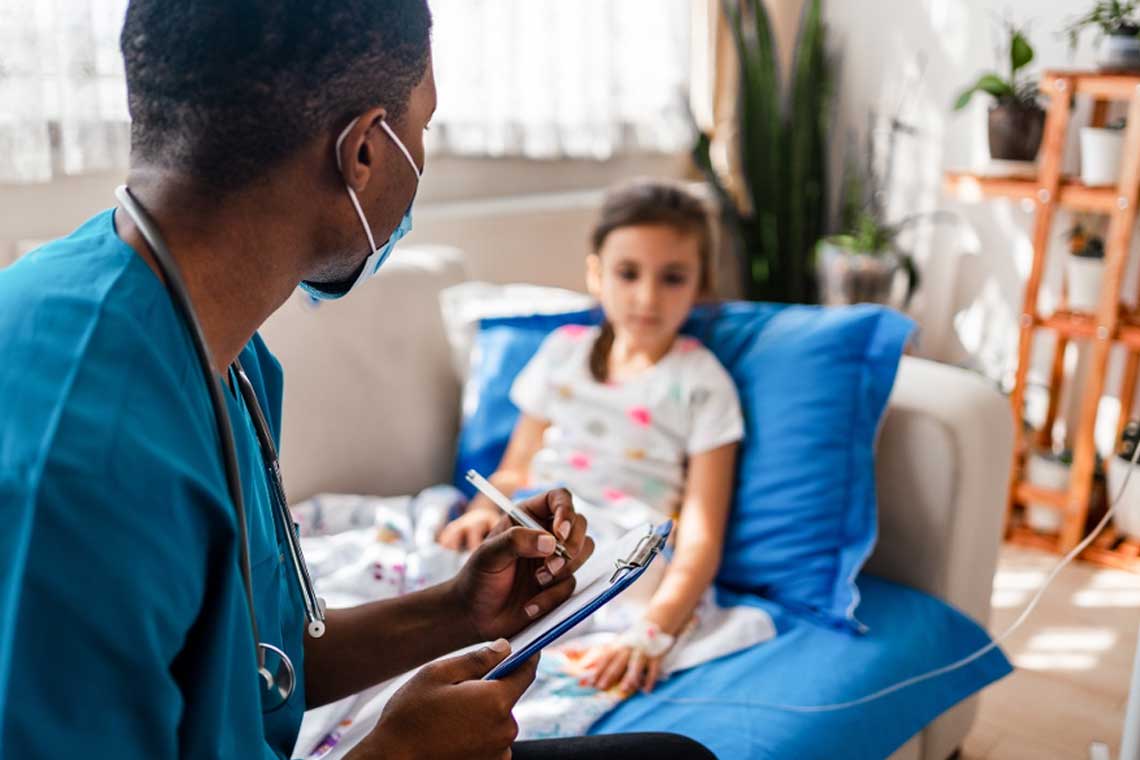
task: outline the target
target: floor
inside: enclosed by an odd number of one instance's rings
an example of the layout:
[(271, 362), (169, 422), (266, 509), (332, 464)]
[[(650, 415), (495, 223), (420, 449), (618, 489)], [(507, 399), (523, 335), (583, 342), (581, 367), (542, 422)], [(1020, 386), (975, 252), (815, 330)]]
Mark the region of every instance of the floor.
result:
[[(1026, 624), (1003, 645), (1018, 670), (982, 693), (978, 718), (963, 747), (962, 760), (1085, 760), (1093, 741), (1107, 742), (1113, 758), (1117, 757), (1140, 616), (1140, 576), (1077, 562), (1063, 570)], [(999, 635), (1010, 625), (1051, 570), (1057, 557), (1037, 551), (1006, 546), (1002, 551), (994, 586), (992, 631)]]

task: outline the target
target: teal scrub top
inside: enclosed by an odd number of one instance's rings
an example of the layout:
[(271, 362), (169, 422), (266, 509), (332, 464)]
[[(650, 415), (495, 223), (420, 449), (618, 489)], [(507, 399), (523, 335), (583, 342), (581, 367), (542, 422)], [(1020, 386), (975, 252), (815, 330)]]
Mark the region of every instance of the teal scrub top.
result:
[[(248, 517), (254, 598), (261, 640), (285, 649), (297, 669), (298, 687), (290, 702), (277, 712), (262, 715), (252, 636), (239, 565), (240, 539), (226, 481), (208, 394), (189, 336), (159, 278), (116, 234), (111, 211), (96, 216), (69, 236), (33, 251), (0, 274), (0, 758), (283, 758), (293, 750), (304, 708), (303, 609), (272, 514), (269, 491), (251, 419), (238, 394), (227, 388)], [(275, 437), (279, 436), (283, 377), (280, 366), (256, 334), (240, 355)]]

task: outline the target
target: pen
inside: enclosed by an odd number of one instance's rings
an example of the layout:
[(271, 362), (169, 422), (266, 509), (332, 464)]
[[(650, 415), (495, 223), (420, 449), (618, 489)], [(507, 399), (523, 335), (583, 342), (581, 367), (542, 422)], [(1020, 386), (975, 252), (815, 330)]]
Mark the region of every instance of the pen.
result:
[[(519, 508), (506, 496), (476, 471), (472, 469), (466, 473), (466, 479), (518, 524), (529, 529), (547, 532), (545, 528), (541, 525), (523, 509)], [(569, 556), (565, 548), (556, 538), (555, 554), (568, 560)]]

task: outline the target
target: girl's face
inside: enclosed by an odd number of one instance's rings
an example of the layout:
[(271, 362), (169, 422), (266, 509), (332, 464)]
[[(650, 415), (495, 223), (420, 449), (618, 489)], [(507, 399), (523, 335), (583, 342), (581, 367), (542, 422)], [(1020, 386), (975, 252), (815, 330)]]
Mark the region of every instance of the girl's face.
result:
[(699, 294), (701, 264), (698, 237), (664, 225), (640, 225), (618, 228), (607, 236), (599, 253), (587, 258), (587, 282), (590, 293), (599, 300), (616, 334), (639, 345), (657, 347), (673, 340), (687, 317)]

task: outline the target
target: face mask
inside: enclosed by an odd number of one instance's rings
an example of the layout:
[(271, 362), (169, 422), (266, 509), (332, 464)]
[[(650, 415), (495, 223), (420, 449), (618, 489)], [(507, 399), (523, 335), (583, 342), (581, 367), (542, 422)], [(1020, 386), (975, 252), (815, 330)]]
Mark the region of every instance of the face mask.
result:
[[(400, 222), (383, 246), (377, 248), (370, 225), (365, 216), (355, 191), (346, 183), (345, 187), (366, 235), (371, 251), (356, 279), (346, 289), (333, 291), (327, 290), (323, 284), (303, 281), (300, 286), (313, 298), (321, 300), (334, 300), (342, 297), (376, 273), (389, 256), (396, 245), (412, 228), (412, 201)], [(418, 182), (421, 177), (421, 173), (407, 148), (384, 120), (379, 125), (402, 152), (416, 176)], [(342, 131), (336, 142), (336, 156), (338, 169), (342, 169), (341, 160), (341, 147), (350, 130), (355, 126), (360, 117), (356, 118)]]

